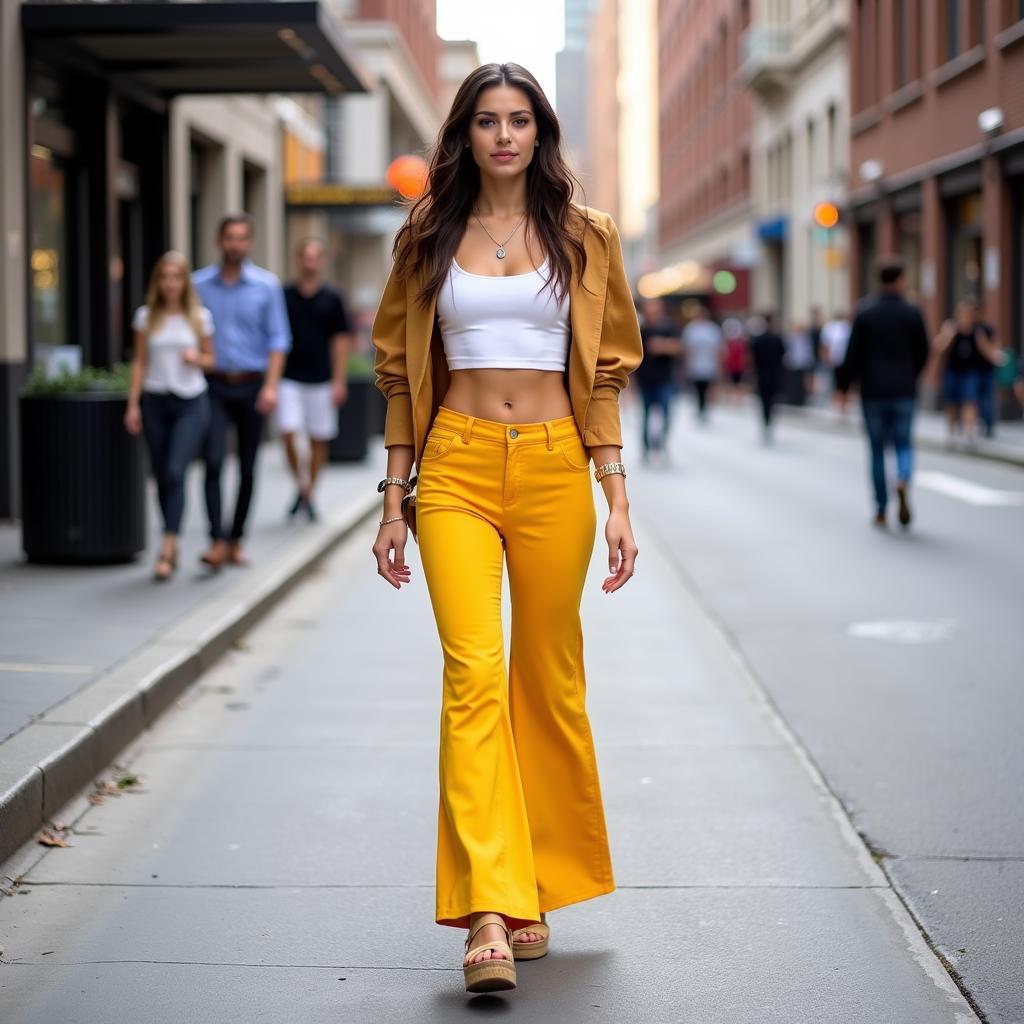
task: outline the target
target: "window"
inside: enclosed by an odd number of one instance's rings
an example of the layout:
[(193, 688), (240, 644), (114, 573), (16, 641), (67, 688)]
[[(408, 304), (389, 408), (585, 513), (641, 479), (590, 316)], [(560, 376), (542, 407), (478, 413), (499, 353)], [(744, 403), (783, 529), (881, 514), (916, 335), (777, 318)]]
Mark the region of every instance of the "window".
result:
[(961, 51), (961, 39), (960, 12), (961, 0), (945, 0), (944, 7), (944, 26), (945, 41), (944, 56), (945, 60), (953, 60)]
[(837, 107), (832, 103), (827, 110), (826, 168), (826, 175), (830, 180), (835, 176), (837, 169)]
[(878, 6), (877, 0), (858, 0), (858, 52), (856, 60), (856, 78), (854, 83), (857, 110), (864, 110), (877, 102), (877, 80), (878, 26), (877, 22)]
[(815, 152), (816, 144), (816, 136), (815, 123), (812, 119), (808, 119), (806, 126), (807, 168), (807, 183), (813, 185), (815, 180), (816, 168), (816, 156)]
[(915, 42), (918, 37), (920, 22), (918, 10), (921, 0), (893, 0), (893, 56), (895, 60), (893, 71), (893, 84), (897, 90), (919, 76), (915, 58), (916, 52)]
[(68, 337), (67, 242), (64, 226), (67, 220), (67, 178), (62, 161), (44, 146), (33, 145), (30, 159), (32, 245), (31, 258), (31, 324), (33, 342), (39, 352), (44, 347), (65, 345), (78, 340)]

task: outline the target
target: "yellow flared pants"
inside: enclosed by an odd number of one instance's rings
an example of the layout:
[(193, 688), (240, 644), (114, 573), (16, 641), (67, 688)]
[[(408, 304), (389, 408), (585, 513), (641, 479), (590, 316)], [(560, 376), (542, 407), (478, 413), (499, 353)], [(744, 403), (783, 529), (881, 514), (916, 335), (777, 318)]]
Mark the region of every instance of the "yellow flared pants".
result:
[[(442, 406), (436, 415), (420, 461), (417, 506), (419, 548), (444, 660), (439, 763), (440, 791), (436, 872), (436, 919), (439, 924), (465, 927), (473, 911), (497, 911), (515, 928), (539, 920), (539, 913), (613, 891), (614, 885), (592, 736), (586, 710), (580, 599), (594, 543), (596, 519), (588, 458), (573, 417), (514, 425), (471, 417)], [(506, 671), (501, 615), (503, 555), (508, 567), (512, 613), (509, 667)]]

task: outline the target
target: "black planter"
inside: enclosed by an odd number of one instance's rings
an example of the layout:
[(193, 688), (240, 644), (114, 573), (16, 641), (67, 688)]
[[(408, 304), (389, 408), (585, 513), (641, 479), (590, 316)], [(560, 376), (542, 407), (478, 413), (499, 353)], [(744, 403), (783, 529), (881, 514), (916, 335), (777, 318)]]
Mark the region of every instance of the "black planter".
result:
[(331, 441), (329, 451), (329, 459), (332, 463), (337, 462), (359, 461), (366, 457), (368, 446), (370, 405), (369, 400), (370, 390), (375, 388), (371, 381), (364, 379), (350, 379), (348, 383), (348, 394), (345, 403), (338, 409), (338, 436)]
[(133, 560), (146, 544), (146, 465), (141, 437), (129, 435), (123, 425), (126, 396), (101, 391), (54, 395), (22, 395), (20, 401), (20, 439), (22, 495), (22, 545), (27, 558), (33, 562), (62, 563), (107, 563)]

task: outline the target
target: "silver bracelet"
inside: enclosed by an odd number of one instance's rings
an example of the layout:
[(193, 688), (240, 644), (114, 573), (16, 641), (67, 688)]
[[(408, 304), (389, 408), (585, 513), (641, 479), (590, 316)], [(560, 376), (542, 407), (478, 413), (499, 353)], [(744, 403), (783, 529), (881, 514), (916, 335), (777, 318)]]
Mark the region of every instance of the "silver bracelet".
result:
[(386, 477), (377, 483), (377, 489), (378, 493), (382, 493), (388, 485), (393, 485), (401, 486), (407, 493), (412, 489), (412, 485), (409, 480), (396, 477)]
[(622, 462), (612, 462), (604, 464), (596, 469), (594, 473), (595, 480), (599, 482), (607, 475), (619, 474), (626, 477), (626, 468)]

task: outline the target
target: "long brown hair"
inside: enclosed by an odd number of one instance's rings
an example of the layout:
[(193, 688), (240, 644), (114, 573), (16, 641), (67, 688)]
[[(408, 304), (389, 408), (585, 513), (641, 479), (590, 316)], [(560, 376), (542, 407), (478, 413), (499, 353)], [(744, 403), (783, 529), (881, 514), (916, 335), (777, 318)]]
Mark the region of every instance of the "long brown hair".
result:
[(537, 123), (539, 144), (527, 169), (527, 211), (529, 222), (545, 247), (550, 269), (546, 280), (559, 304), (568, 292), (574, 267), (582, 280), (587, 258), (582, 239), (589, 218), (571, 202), (574, 186), (583, 188), (570, 170), (561, 152), (561, 132), (558, 119), (535, 76), (517, 63), (489, 63), (472, 71), (459, 87), (430, 155), (427, 188), (410, 206), (408, 216), (396, 236), (392, 252), (400, 275), (405, 277), (418, 265), (424, 265), (424, 286), (418, 299), (425, 308), (439, 291), (455, 255), (480, 187), (480, 170), (465, 144), (478, 96), (484, 89), (506, 84), (522, 90), (529, 97)]
[(160, 286), (160, 276), (162, 268), (169, 263), (178, 265), (183, 272), (184, 284), (180, 302), (184, 316), (196, 335), (197, 345), (203, 336), (203, 323), (201, 315), (201, 303), (196, 290), (193, 285), (187, 260), (181, 253), (172, 250), (164, 253), (156, 262), (151, 274), (145, 302), (148, 309), (148, 319), (146, 329), (147, 338), (158, 329), (166, 315), (166, 309)]

